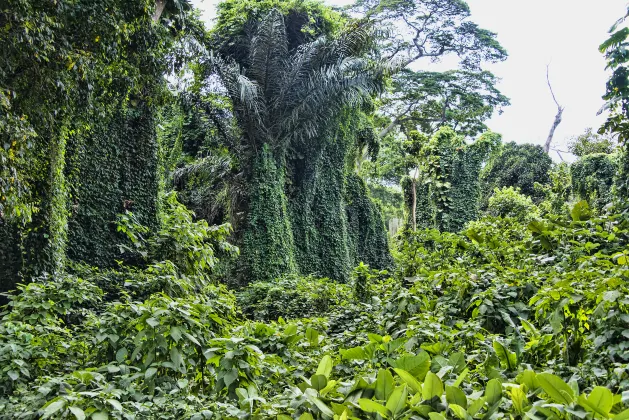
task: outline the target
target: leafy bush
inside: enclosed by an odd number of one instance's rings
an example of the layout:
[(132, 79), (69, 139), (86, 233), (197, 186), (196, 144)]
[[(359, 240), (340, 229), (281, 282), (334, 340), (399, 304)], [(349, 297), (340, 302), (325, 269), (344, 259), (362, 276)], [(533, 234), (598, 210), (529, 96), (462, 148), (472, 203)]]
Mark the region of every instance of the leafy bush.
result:
[(489, 215), (496, 217), (510, 217), (522, 222), (528, 221), (539, 216), (539, 210), (530, 197), (521, 194), (518, 190), (513, 187), (504, 187), (501, 189), (496, 188), (493, 195), (489, 199), (487, 211)]
[(352, 295), (349, 286), (336, 283), (326, 278), (321, 279), (310, 276), (306, 277), (295, 275), (288, 275), (271, 282), (261, 282), (253, 283), (242, 290), (238, 294), (238, 302), (244, 313), (248, 318), (258, 320), (276, 320), (280, 318), (294, 318), (323, 316), (332, 306), (341, 304)]

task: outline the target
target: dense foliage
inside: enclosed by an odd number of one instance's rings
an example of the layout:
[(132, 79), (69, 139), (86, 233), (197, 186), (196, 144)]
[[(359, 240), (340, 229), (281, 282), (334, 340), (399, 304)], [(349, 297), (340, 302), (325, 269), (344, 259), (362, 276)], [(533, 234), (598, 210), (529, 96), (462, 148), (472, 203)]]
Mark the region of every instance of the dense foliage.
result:
[[(0, 306), (0, 419), (404, 419), (629, 419), (629, 219), (627, 185), (627, 30), (616, 25), (601, 48), (614, 71), (605, 97), (612, 112), (600, 135), (589, 130), (569, 144), (578, 161), (555, 165), (540, 146), (506, 143), (484, 123), (510, 101), (496, 88), (497, 79), (481, 65), (507, 58), (495, 35), (470, 21), (470, 9), (463, 0), (358, 1), (344, 12), (310, 0), (226, 0), (220, 3), (215, 26), (208, 32), (188, 2), (177, 0), (35, 1), (9, 0), (0, 14), (0, 124), (0, 292), (5, 306)], [(414, 71), (416, 61), (450, 55), (460, 58), (460, 68), (442, 73)], [(402, 230), (386, 235), (389, 219), (403, 219)]]

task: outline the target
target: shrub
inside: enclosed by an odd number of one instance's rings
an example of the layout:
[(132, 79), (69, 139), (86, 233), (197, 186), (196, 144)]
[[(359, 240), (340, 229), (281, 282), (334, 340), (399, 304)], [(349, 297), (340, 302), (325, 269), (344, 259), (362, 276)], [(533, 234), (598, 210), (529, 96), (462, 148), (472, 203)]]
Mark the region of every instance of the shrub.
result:
[(350, 286), (336, 283), (326, 278), (304, 277), (296, 275), (288, 275), (271, 282), (259, 282), (251, 284), (237, 294), (238, 302), (246, 316), (251, 319), (262, 320), (276, 320), (281, 317), (287, 319), (323, 316), (332, 306), (341, 304), (352, 295)]
[(522, 222), (526, 222), (539, 216), (539, 210), (530, 197), (521, 194), (518, 189), (511, 187), (504, 187), (501, 189), (496, 188), (493, 195), (489, 199), (487, 213), (492, 216), (497, 217), (510, 217)]

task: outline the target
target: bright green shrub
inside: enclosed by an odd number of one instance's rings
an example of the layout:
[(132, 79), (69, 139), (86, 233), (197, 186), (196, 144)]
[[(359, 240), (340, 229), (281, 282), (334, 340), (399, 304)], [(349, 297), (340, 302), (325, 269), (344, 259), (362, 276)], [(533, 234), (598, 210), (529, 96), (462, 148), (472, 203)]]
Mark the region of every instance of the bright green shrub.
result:
[(501, 189), (496, 188), (493, 195), (489, 199), (487, 211), (488, 214), (495, 217), (510, 217), (516, 219), (521, 222), (526, 222), (539, 216), (539, 210), (530, 197), (522, 194), (513, 187), (504, 187)]

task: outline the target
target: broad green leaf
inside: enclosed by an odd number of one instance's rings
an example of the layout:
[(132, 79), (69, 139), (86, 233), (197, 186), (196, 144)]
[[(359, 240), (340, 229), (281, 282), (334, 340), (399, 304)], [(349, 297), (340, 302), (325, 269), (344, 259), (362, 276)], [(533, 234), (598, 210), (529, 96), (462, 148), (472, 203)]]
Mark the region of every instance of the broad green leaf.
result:
[(491, 379), (487, 384), (485, 390), (485, 398), (489, 405), (492, 405), (500, 401), (502, 397), (502, 382), (498, 379)]
[(430, 400), (434, 397), (440, 397), (443, 393), (443, 384), (440, 378), (432, 372), (428, 372), (424, 381), (422, 388), (422, 396), (424, 400)]
[(394, 370), (399, 377), (409, 386), (414, 393), (420, 393), (422, 387), (421, 383), (414, 378), (410, 373), (402, 369), (398, 368), (394, 368)]
[(453, 385), (453, 386), (459, 387), (465, 378), (466, 378), (468, 373), (469, 373), (469, 369), (467, 368), (465, 368), (458, 376)]
[(604, 387), (599, 386), (595, 387), (587, 398), (583, 395), (579, 396), (578, 403), (587, 410), (603, 417), (604, 418), (608, 418), (611, 410), (614, 404), (614, 398), (612, 392)]
[(314, 397), (311, 399), (320, 411), (325, 415), (329, 417), (334, 417), (334, 412), (322, 401), (318, 398)]
[(615, 415), (613, 419), (616, 420), (629, 420), (629, 409), (627, 409), (616, 415)]
[(468, 407), (467, 411), (470, 416), (474, 417), (478, 412), (485, 404), (486, 400), (484, 396), (480, 398), (471, 402), (468, 406)]
[(291, 336), (296, 334), (298, 330), (297, 326), (294, 324), (288, 324), (283, 332), (284, 336)]
[(516, 354), (508, 350), (503, 344), (498, 341), (494, 341), (492, 345), (497, 355), (501, 362), (501, 365), (506, 369), (510, 371), (514, 370), (517, 366), (517, 358)]
[(548, 396), (555, 402), (561, 404), (571, 404), (574, 400), (572, 388), (559, 377), (553, 374), (547, 373), (541, 373), (536, 375), (536, 377), (541, 387)]
[(123, 347), (116, 352), (116, 359), (118, 363), (122, 363), (125, 359), (126, 360), (128, 353), (127, 349)]
[(592, 215), (590, 208), (586, 200), (583, 200), (576, 203), (572, 209), (570, 213), (573, 221), (585, 221), (590, 219)]
[(378, 343), (378, 344), (383, 342), (383, 337), (377, 334), (371, 333), (369, 333), (368, 336), (369, 340), (374, 343)]
[(108, 399), (107, 402), (112, 405), (113, 408), (118, 411), (123, 411), (123, 408), (120, 402), (114, 399)]
[(450, 404), (455, 404), (464, 408), (465, 410), (467, 407), (467, 398), (465, 394), (462, 390), (457, 387), (446, 385), (445, 389), (446, 395), (446, 401)]
[(463, 407), (456, 404), (449, 404), (448, 408), (460, 419), (463, 420), (467, 419), (468, 415), (467, 411)]
[(146, 370), (145, 375), (145, 379), (149, 379), (153, 377), (157, 372), (157, 368), (153, 367), (150, 367)]
[(182, 333), (180, 328), (176, 326), (171, 326), (170, 329), (170, 336), (176, 341), (174, 342), (179, 342), (182, 336)]
[(389, 370), (384, 369), (380, 369), (378, 372), (375, 384), (375, 395), (377, 400), (386, 401), (393, 391), (394, 387), (394, 380), (392, 375)]
[(311, 377), (311, 385), (315, 390), (319, 391), (325, 388), (327, 384), (327, 380), (326, 376), (320, 374), (316, 374)]
[(72, 406), (70, 407), (69, 408), (70, 412), (74, 415), (77, 420), (84, 420), (86, 417), (85, 413), (80, 407)]
[(322, 375), (326, 377), (327, 378), (329, 378), (330, 373), (332, 372), (333, 364), (331, 357), (329, 355), (325, 355), (320, 362), (317, 369), (316, 374), (317, 375)]
[(46, 406), (44, 409), (42, 419), (45, 419), (50, 417), (59, 411), (65, 408), (66, 404), (66, 400), (62, 399), (57, 399), (59, 400), (54, 401)]
[(429, 416), (430, 420), (446, 420), (444, 416), (436, 412), (432, 412), (428, 414), (430, 415)]
[(392, 363), (392, 366), (398, 368), (402, 369), (408, 372), (412, 375), (417, 378), (421, 381), (425, 378), (426, 373), (430, 370), (431, 362), (430, 357), (427, 352), (423, 351), (416, 355), (409, 355), (403, 356), (399, 358)]
[(388, 418), (390, 414), (389, 410), (384, 406), (374, 401), (364, 398), (358, 399), (358, 403), (361, 409), (362, 410), (368, 413), (379, 413), (383, 418)]
[(526, 385), (527, 389), (533, 391), (539, 387), (541, 387), (537, 379), (535, 371), (530, 370), (525, 370), (519, 374), (516, 378), (516, 382), (521, 385)]
[(387, 409), (392, 412), (394, 416), (401, 412), (405, 409), (406, 405), (407, 395), (408, 397), (407, 385), (403, 385), (395, 388), (387, 401), (386, 406)]
[(299, 418), (299, 420), (314, 420), (314, 417), (309, 413), (303, 413)]
[(528, 406), (528, 400), (526, 394), (522, 389), (522, 387), (514, 386), (509, 389), (509, 394), (511, 398), (513, 406), (519, 414), (524, 414), (524, 408)]
[(95, 412), (91, 415), (91, 419), (96, 420), (108, 420), (109, 418), (108, 414), (106, 412), (100, 411), (99, 412)]
[(175, 368), (175, 370), (180, 370), (181, 365), (182, 367), (183, 361), (181, 355), (179, 351), (176, 347), (172, 347), (170, 351), (171, 360)]
[(319, 332), (311, 328), (307, 328), (306, 331), (306, 338), (311, 346), (317, 346), (319, 343)]
[(364, 360), (368, 359), (367, 355), (363, 348), (361, 347), (356, 347), (345, 350), (341, 350), (341, 354), (343, 359), (346, 360)]

